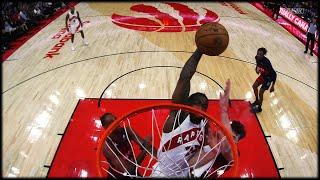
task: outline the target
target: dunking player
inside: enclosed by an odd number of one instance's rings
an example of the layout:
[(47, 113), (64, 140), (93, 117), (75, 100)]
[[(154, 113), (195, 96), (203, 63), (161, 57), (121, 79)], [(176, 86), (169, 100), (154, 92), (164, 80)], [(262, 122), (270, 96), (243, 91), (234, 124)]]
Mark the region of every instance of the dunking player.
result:
[(71, 34), (71, 44), (72, 44), (71, 48), (73, 52), (75, 49), (73, 42), (74, 42), (74, 34), (79, 31), (81, 34), (82, 40), (83, 38), (83, 43), (84, 45), (88, 45), (88, 41), (87, 43), (85, 40), (84, 34), (82, 29), (83, 25), (79, 15), (79, 12), (74, 9), (76, 8), (72, 7), (71, 8), (66, 17), (66, 27)]
[[(147, 153), (147, 150), (151, 155), (152, 149), (151, 145), (147, 142), (151, 139), (149, 138), (143, 139), (135, 132), (130, 128), (126, 128), (127, 133), (129, 139), (135, 141), (139, 145), (141, 150), (140, 154), (136, 157), (137, 165), (130, 162), (131, 161), (135, 163), (134, 156), (126, 135), (125, 128), (119, 127), (108, 136), (103, 148), (103, 152), (107, 160), (110, 164), (108, 172), (111, 177), (118, 178), (126, 176), (125, 174), (130, 175), (135, 175), (137, 166), (141, 164)], [(100, 119), (103, 127), (106, 129), (116, 118), (113, 114), (109, 113), (105, 113)], [(153, 149), (154, 155), (158, 150)], [(139, 173), (136, 175), (140, 176)]]
[[(264, 92), (269, 89), (269, 88), (271, 84), (270, 92), (274, 92), (274, 86), (276, 81), (277, 75), (271, 64), (269, 59), (265, 57), (267, 51), (266, 49), (262, 47), (257, 50), (257, 55), (255, 56), (256, 62), (256, 73), (261, 75), (256, 79), (252, 87), (254, 91), (255, 97), (256, 99), (252, 105), (253, 107), (253, 112), (261, 112), (262, 110), (261, 106), (262, 106)], [(258, 95), (258, 88), (261, 84), (262, 85), (260, 89)]]
[[(218, 132), (208, 127), (205, 142), (206, 146), (204, 148), (204, 153), (200, 157), (208, 153), (209, 149), (217, 145), (218, 142), (222, 141), (222, 145), (220, 149), (214, 150), (217, 151), (212, 153), (215, 156), (217, 156), (215, 160), (210, 157), (206, 160), (206, 164), (198, 161), (199, 151), (196, 152), (188, 161), (189, 166), (195, 166), (193, 171), (192, 177), (196, 177), (207, 178), (205, 177), (216, 178), (223, 174), (218, 171), (219, 169), (222, 172), (226, 171), (230, 166), (227, 165), (233, 160), (230, 146), (226, 140), (221, 139), (225, 136), (219, 130)], [(243, 138), (244, 138), (246, 133), (243, 124), (238, 121), (234, 120), (229, 120), (228, 113), (229, 96), (231, 87), (230, 86), (230, 82), (228, 79), (225, 90), (223, 96), (220, 92), (220, 98), (219, 102), (220, 106), (220, 114), (222, 123), (226, 128), (231, 133), (236, 144)], [(241, 152), (238, 149), (239, 157)], [(226, 167), (226, 169), (220, 168), (224, 166)]]
[[(173, 110), (165, 122), (157, 156), (158, 162), (153, 167), (154, 170), (152, 176), (157, 177), (161, 176), (176, 177), (191, 177), (193, 172), (189, 172), (192, 168), (196, 169), (211, 163), (216, 155), (220, 154), (220, 152), (208, 150), (217, 144), (218, 138), (217, 136), (213, 136), (214, 132), (211, 132), (207, 122), (197, 115), (182, 111), (176, 119), (177, 112), (179, 111)], [(195, 72), (202, 55), (202, 53), (197, 49), (188, 60), (183, 67), (175, 89), (172, 96), (172, 102), (180, 104), (188, 105), (203, 111), (206, 111), (208, 107), (208, 99), (205, 94), (197, 92), (189, 96), (190, 90), (190, 81)], [(228, 126), (230, 127), (230, 123), (227, 112), (229, 103), (228, 103), (230, 88), (230, 82), (228, 79), (226, 90), (224, 95), (220, 95), (220, 104), (222, 121)], [(244, 136), (244, 129), (242, 125), (233, 127), (238, 134), (234, 134), (236, 141)], [(205, 146), (201, 147), (204, 138), (206, 143), (204, 143)], [(202, 160), (198, 161), (198, 154)], [(226, 148), (221, 151), (230, 151)], [(240, 123), (234, 123), (235, 125)]]

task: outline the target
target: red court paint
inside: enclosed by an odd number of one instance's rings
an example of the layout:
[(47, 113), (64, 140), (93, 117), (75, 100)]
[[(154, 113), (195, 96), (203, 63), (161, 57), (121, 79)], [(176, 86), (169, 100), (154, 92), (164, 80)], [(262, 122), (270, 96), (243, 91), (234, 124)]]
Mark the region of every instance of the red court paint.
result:
[(55, 14), (40, 22), (37, 26), (30, 29), (29, 30), (28, 32), (21, 37), (16, 40), (10, 44), (11, 49), (6, 50), (2, 56), (2, 62), (7, 60), (10, 55), (11, 55), (25, 43), (34, 36), (41, 30), (47, 26), (49, 24), (56, 19), (65, 12), (69, 10), (68, 6), (74, 6), (78, 4), (78, 2), (69, 2), (66, 6), (58, 10)]
[(158, 22), (151, 20), (147, 18), (139, 18), (128, 16), (124, 16), (116, 14), (112, 14), (111, 18), (113, 19), (113, 23), (121, 27), (134, 30), (147, 31), (155, 31), (160, 29), (161, 28), (161, 24), (158, 23)]
[(149, 14), (149, 15), (154, 16), (154, 17), (162, 22), (164, 26), (175, 26), (180, 25), (177, 19), (176, 19), (169, 14), (165, 13), (164, 13), (160, 11), (156, 8), (152, 6), (142, 4), (138, 4), (131, 7), (130, 10), (137, 12)]
[[(179, 3), (164, 3), (168, 5), (168, 8), (172, 8), (177, 11), (183, 20), (181, 25), (178, 19), (174, 17), (169, 14), (162, 12), (155, 7), (154, 6), (141, 4), (134, 5), (129, 9), (132, 11), (143, 13), (150, 15), (161, 22), (161, 24), (151, 19), (140, 17), (125, 16), (114, 13), (111, 17), (112, 17), (112, 22), (117, 25), (124, 28), (140, 31), (146, 31), (153, 32), (151, 31), (164, 32), (179, 32), (183, 31), (183, 26), (185, 31), (193, 31), (198, 30), (201, 24), (208, 22), (217, 22), (220, 20), (218, 15), (214, 12), (208, 9), (202, 8), (206, 10), (206, 13), (203, 19), (199, 19), (199, 14), (186, 5)], [(199, 20), (200, 25), (197, 22)]]
[(200, 20), (200, 24), (204, 24), (210, 22), (218, 22), (220, 20), (218, 15), (214, 12), (209, 10), (210, 9), (203, 8), (207, 11), (204, 19)]
[[(66, 43), (67, 41), (71, 40), (71, 33), (67, 31), (67, 29), (68, 28), (64, 27), (58, 33), (54, 35), (51, 39), (58, 39), (63, 35), (64, 35), (58, 42), (58, 43), (53, 46), (49, 51), (50, 52), (47, 52), (43, 58), (44, 59), (51, 60), (56, 56), (60, 54), (60, 52), (59, 52), (63, 47)], [(86, 24), (91, 22), (89, 21), (83, 21), (82, 24), (84, 25)], [(79, 33), (78, 31), (77, 33)]]
[[(79, 102), (71, 119), (67, 127), (64, 135), (61, 141), (48, 173), (48, 177), (78, 177), (82, 176), (97, 177), (96, 162), (96, 149), (97, 141), (102, 131), (97, 122), (102, 114), (106, 112), (110, 112), (114, 114), (118, 117), (131, 110), (147, 105), (158, 103), (170, 102), (170, 100), (124, 99), (102, 99), (100, 108), (98, 108), (98, 99), (84, 99)], [(277, 168), (261, 128), (255, 114), (250, 112), (250, 106), (249, 102), (242, 100), (232, 100), (232, 107), (229, 111), (229, 115), (231, 119), (235, 119), (241, 121), (244, 125), (246, 129), (246, 136), (238, 145), (240, 153), (239, 161), (240, 165), (239, 168), (240, 176), (255, 177), (279, 177)], [(218, 109), (219, 103), (217, 100), (210, 100), (208, 112), (215, 118), (219, 119)], [(147, 133), (145, 129), (140, 129), (138, 133), (143, 136)], [(159, 122), (159, 127), (163, 127), (163, 122)]]
[(193, 10), (187, 6), (183, 4), (177, 3), (165, 3), (169, 5), (177, 11), (178, 11), (180, 16), (183, 17), (183, 24), (187, 26), (189, 25), (193, 25), (197, 23), (197, 19), (199, 18), (199, 14), (197, 13)]

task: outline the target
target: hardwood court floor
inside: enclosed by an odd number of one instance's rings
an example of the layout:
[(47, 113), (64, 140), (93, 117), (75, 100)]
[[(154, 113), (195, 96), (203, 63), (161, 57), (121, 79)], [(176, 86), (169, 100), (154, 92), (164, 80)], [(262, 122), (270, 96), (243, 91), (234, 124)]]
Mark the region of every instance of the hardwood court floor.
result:
[[(63, 133), (79, 98), (92, 97), (99, 97), (108, 84), (121, 75), (140, 68), (155, 66), (177, 66), (182, 67), (195, 49), (194, 36), (196, 31), (180, 32), (150, 32), (138, 31), (121, 27), (113, 23), (111, 17), (113, 13), (124, 16), (145, 17), (159, 21), (149, 15), (130, 11), (130, 7), (139, 3), (79, 3), (76, 7), (83, 21), (88, 21), (83, 28), (89, 46), (82, 46), (80, 33), (75, 36), (76, 51), (71, 51), (70, 41), (63, 43), (64, 33), (60, 38), (58, 32), (64, 28), (66, 13), (44, 28), (20, 48), (3, 63), (2, 95), (3, 99), (2, 113), (3, 117), (3, 176), (30, 176), (45, 177), (48, 170), (44, 165), (50, 165), (61, 138), (57, 133)], [(196, 71), (207, 75), (223, 86), (226, 80), (230, 78), (232, 87), (231, 98), (253, 100), (253, 91), (251, 87), (257, 76), (254, 70), (254, 57), (259, 47), (265, 47), (268, 51), (267, 56), (271, 61), (278, 75), (274, 93), (265, 93), (263, 112), (257, 115), (265, 134), (271, 136), (268, 141), (278, 166), (285, 168), (279, 172), (282, 177), (313, 177), (317, 176), (317, 141), (317, 96), (318, 92), (317, 81), (317, 58), (303, 54), (304, 45), (288, 32), (250, 4), (244, 2), (231, 4), (216, 3), (182, 3), (203, 16), (206, 12), (203, 7), (218, 14), (220, 23), (224, 25), (229, 33), (230, 41), (227, 50), (218, 57), (203, 56)], [(115, 81), (105, 93), (103, 97), (148, 99), (151, 98), (170, 98), (178, 78), (181, 69), (170, 67), (154, 67), (129, 74)], [(221, 88), (206, 77), (196, 74), (192, 80), (191, 92), (200, 91), (206, 93), (210, 99), (217, 99)], [(169, 14), (184, 23), (178, 12), (165, 3), (143, 3), (153, 6), (159, 10)], [(43, 58), (51, 51), (57, 53), (51, 58)]]

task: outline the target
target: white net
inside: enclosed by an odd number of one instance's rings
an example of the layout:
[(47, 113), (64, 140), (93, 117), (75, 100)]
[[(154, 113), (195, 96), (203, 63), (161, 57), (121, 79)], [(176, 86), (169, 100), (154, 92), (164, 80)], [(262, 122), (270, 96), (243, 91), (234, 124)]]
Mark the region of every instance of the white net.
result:
[[(175, 114), (174, 129), (169, 133), (163, 133), (162, 129), (166, 120), (169, 116), (170, 109), (155, 109), (153, 108), (146, 111), (137, 113), (123, 119), (111, 133), (105, 137), (100, 156), (99, 168), (102, 176), (107, 176), (115, 178), (119, 178), (124, 176), (131, 177), (199, 177), (203, 178), (212, 177), (220, 177), (232, 167), (234, 162), (230, 144), (225, 136), (217, 125), (214, 120), (202, 119), (198, 125), (193, 126), (186, 123), (190, 123), (190, 115), (185, 114), (192, 114), (184, 109), (179, 109)], [(216, 138), (209, 138), (209, 131), (211, 131), (211, 135)], [(186, 119), (181, 123), (178, 119)]]

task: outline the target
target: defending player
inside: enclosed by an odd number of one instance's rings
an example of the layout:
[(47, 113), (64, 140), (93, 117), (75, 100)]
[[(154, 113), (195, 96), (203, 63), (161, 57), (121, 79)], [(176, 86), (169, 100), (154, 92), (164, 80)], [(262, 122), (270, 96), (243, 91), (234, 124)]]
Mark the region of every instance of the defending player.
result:
[[(256, 79), (252, 87), (254, 91), (255, 97), (256, 99), (252, 105), (253, 109), (252, 108), (253, 112), (261, 112), (262, 110), (263, 95), (265, 91), (269, 89), (269, 88), (271, 84), (270, 92), (274, 92), (274, 86), (276, 81), (277, 75), (271, 64), (269, 59), (265, 57), (267, 50), (263, 47), (258, 49), (257, 54), (255, 57), (256, 61), (256, 73), (261, 75)], [(258, 95), (258, 88), (261, 84), (262, 85), (260, 89)]]

